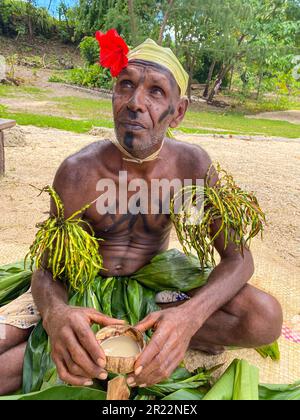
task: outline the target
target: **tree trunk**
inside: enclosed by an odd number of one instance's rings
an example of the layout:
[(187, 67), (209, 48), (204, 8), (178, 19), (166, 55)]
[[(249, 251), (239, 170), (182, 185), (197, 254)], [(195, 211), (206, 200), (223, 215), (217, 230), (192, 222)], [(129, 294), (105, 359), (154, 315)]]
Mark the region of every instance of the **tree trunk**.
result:
[(234, 66), (232, 66), (230, 79), (229, 88), (229, 92), (231, 92), (233, 79), (234, 71)]
[(232, 67), (232, 65), (230, 64), (228, 65), (224, 65), (219, 73), (217, 78), (211, 91), (208, 97), (207, 102), (209, 103), (213, 101), (213, 99), (218, 92), (222, 84), (224, 78), (230, 70)]
[(28, 29), (29, 37), (32, 38), (33, 38), (33, 28), (31, 16), (28, 16)]
[(211, 64), (211, 66), (210, 66), (207, 80), (205, 88), (203, 95), (204, 98), (207, 98), (208, 96), (210, 83), (212, 78), (213, 74), (216, 64), (216, 60), (214, 60)]
[(186, 63), (187, 69), (189, 76), (188, 84), (187, 89), (187, 95), (190, 102), (192, 102), (191, 93), (191, 87), (193, 79), (194, 69), (196, 61), (196, 57), (197, 55), (195, 51), (194, 54), (192, 56), (188, 53), (185, 54), (186, 58)]
[(191, 71), (189, 71), (189, 77), (187, 91), (187, 95), (190, 102), (191, 104), (192, 100), (191, 95), (191, 90), (192, 80), (193, 72)]
[(259, 77), (258, 88), (257, 86), (256, 100), (258, 100), (260, 96), (261, 88), (262, 83), (264, 74), (264, 65), (266, 58), (266, 54), (264, 49), (262, 53), (261, 51), (261, 59), (259, 64), (260, 66)]
[(163, 22), (161, 26), (158, 41), (158, 45), (162, 45), (163, 37), (164, 32), (166, 27), (171, 10), (174, 2), (174, 0), (168, 0), (169, 5), (168, 6), (167, 10), (164, 16)]
[(27, 5), (27, 19), (28, 29), (29, 37), (32, 38), (33, 38), (33, 31), (32, 14), (32, 0), (28, 0)]
[(128, 0), (128, 10), (130, 18), (131, 29), (132, 33), (132, 41), (135, 47), (136, 43), (136, 33), (137, 35), (136, 28), (136, 22), (134, 8), (134, 0)]
[(259, 81), (256, 95), (256, 100), (258, 100), (260, 96), (261, 87), (263, 79), (263, 71), (260, 71), (259, 77)]

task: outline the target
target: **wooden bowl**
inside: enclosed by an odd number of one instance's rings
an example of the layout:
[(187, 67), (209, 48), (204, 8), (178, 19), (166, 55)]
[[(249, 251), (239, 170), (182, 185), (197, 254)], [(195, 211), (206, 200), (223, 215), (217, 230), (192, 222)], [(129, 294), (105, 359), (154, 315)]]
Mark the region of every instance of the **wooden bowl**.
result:
[[(110, 338), (123, 335), (131, 338), (136, 341), (140, 348), (141, 353), (144, 349), (146, 344), (144, 340), (143, 335), (140, 331), (130, 326), (126, 325), (112, 325), (102, 329), (96, 334), (96, 338), (100, 346), (102, 342)], [(106, 355), (106, 370), (113, 373), (120, 374), (125, 374), (133, 372), (134, 368), (134, 365), (138, 355), (132, 357), (110, 356)]]

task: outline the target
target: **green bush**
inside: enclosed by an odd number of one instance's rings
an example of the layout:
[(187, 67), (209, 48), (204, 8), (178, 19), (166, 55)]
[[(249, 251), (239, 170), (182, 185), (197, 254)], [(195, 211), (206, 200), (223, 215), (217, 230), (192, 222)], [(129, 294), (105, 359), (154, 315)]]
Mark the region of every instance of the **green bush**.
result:
[(99, 45), (96, 39), (92, 37), (86, 37), (81, 41), (80, 46), (80, 50), (81, 56), (85, 62), (89, 65), (92, 65), (96, 63), (99, 59)]
[(49, 82), (68, 83), (80, 86), (91, 88), (95, 88), (112, 89), (113, 81), (110, 74), (108, 69), (104, 69), (97, 64), (92, 64), (94, 65), (69, 70), (62, 73), (53, 73), (49, 79), (48, 78)]
[(67, 79), (66, 76), (64, 76), (57, 74), (53, 74), (49, 77), (48, 81), (50, 82), (61, 83), (65, 83), (69, 81)]
[(113, 82), (110, 74), (108, 70), (101, 67), (97, 64), (93, 64), (84, 68), (79, 68), (71, 70), (69, 74), (69, 79), (71, 83), (82, 86), (92, 88), (100, 88), (111, 89)]

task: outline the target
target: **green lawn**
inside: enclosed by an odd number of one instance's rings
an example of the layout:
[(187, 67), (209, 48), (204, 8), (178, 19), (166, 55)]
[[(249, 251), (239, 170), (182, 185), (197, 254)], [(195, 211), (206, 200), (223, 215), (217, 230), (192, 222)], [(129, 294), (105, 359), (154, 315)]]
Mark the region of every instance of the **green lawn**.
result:
[(243, 114), (239, 113), (229, 112), (222, 114), (211, 112), (197, 112), (192, 111), (188, 112), (182, 125), (183, 127), (196, 129), (199, 128), (216, 128), (233, 133), (237, 132), (241, 134), (263, 135), (293, 138), (300, 138), (300, 125), (292, 124), (288, 122), (260, 119), (252, 119), (246, 118)]
[[(58, 114), (61, 116), (51, 116), (37, 113), (13, 112), (0, 106), (0, 117), (16, 119), (17, 123), (21, 125), (35, 125), (41, 127), (51, 127), (79, 133), (86, 133), (94, 126), (113, 127), (112, 110), (111, 99), (100, 99), (84, 98), (73, 96), (59, 97), (53, 96), (53, 91), (34, 87), (13, 87), (0, 85), (0, 97), (30, 97), (31, 101), (44, 99), (47, 100), (47, 108), (50, 114)], [(253, 135), (261, 135), (292, 138), (300, 138), (300, 125), (297, 125), (282, 121), (246, 118), (244, 114), (240, 112), (227, 111), (223, 113), (218, 112), (189, 110), (180, 128), (183, 132), (190, 133), (209, 133), (230, 134)]]
[[(300, 127), (289, 123), (280, 122), (276, 121), (272, 121), (273, 124), (268, 124), (269, 121), (261, 120), (251, 120), (243, 121), (238, 118), (234, 119), (233, 116), (220, 118), (215, 124), (209, 122), (217, 116), (213, 114), (205, 117), (205, 126), (210, 127), (219, 128), (218, 134), (236, 134), (239, 127), (239, 133), (244, 135), (251, 134), (262, 134), (272, 136), (278, 136), (290, 138), (300, 138)], [(5, 110), (0, 112), (0, 117), (14, 119), (21, 125), (34, 125), (40, 127), (46, 127), (55, 128), (78, 133), (86, 133), (96, 126), (101, 127), (113, 128), (113, 123), (111, 118), (100, 118), (79, 120), (70, 118), (24, 113), (12, 113)], [(179, 128), (182, 132), (189, 133), (202, 134), (217, 133), (207, 128), (197, 127), (198, 123), (193, 124), (194, 127), (189, 126), (187, 122)], [(236, 129), (230, 129), (230, 125)], [(234, 121), (235, 125), (229, 122)], [(251, 122), (255, 123), (251, 127)], [(258, 126), (261, 129), (258, 131)]]
[(25, 96), (32, 97), (32, 99), (39, 99), (42, 97), (46, 97), (49, 92), (50, 91), (46, 89), (42, 89), (34, 86), (13, 86), (0, 84), (0, 98), (3, 97), (23, 97)]
[(19, 125), (33, 125), (38, 127), (42, 127), (53, 128), (64, 130), (77, 133), (86, 133), (96, 126), (101, 127), (113, 128), (113, 123), (107, 119), (76, 120), (74, 119), (61, 117), (42, 115), (26, 113), (12, 113), (5, 110), (1, 112), (0, 108), (0, 118), (5, 118), (12, 119), (16, 120)]
[(111, 100), (107, 99), (95, 99), (83, 98), (71, 96), (64, 97), (57, 97), (51, 98), (51, 101), (54, 101), (57, 105), (58, 108), (67, 113), (83, 118), (90, 118), (94, 119), (99, 117), (100, 113), (103, 117), (111, 119), (112, 117), (112, 107)]

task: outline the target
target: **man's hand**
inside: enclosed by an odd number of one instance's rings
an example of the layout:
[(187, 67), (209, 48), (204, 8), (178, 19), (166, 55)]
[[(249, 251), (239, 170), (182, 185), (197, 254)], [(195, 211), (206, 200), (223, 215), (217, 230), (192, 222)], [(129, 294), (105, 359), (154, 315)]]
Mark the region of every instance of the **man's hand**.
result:
[(98, 343), (90, 327), (95, 323), (104, 326), (115, 324), (124, 324), (124, 321), (119, 320), (108, 317), (93, 309), (74, 307), (66, 305), (61, 305), (53, 312), (44, 317), (43, 325), (50, 338), (52, 352), (51, 355), (53, 360), (56, 365), (59, 377), (65, 382), (72, 385), (85, 386), (92, 385), (92, 379), (97, 378), (103, 380), (107, 378), (107, 373), (105, 370), (106, 360), (105, 355)]
[(168, 378), (184, 358), (187, 349), (192, 337), (196, 332), (192, 324), (190, 315), (180, 307), (177, 307), (151, 313), (135, 327), (142, 332), (144, 332), (152, 327), (155, 331), (149, 343), (137, 360), (135, 366), (135, 374), (128, 377), (128, 385), (133, 386), (150, 386), (160, 382)]

